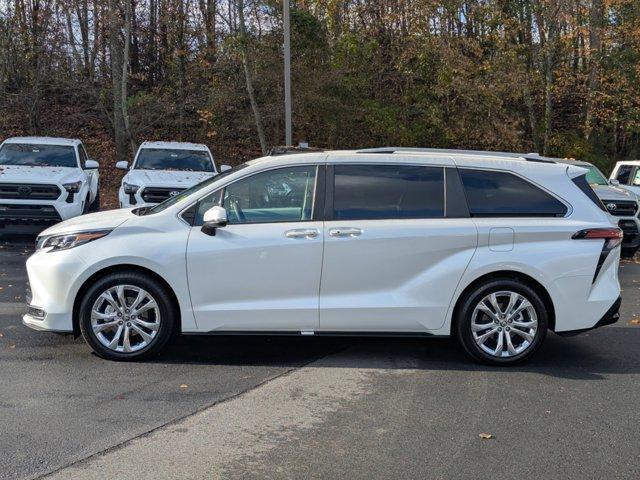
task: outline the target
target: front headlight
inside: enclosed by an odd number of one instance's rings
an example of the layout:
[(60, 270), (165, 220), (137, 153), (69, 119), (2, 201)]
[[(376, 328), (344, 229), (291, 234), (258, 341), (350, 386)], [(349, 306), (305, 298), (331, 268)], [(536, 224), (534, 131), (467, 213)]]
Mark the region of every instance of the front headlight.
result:
[(130, 184), (126, 182), (123, 182), (123, 187), (125, 195), (126, 194), (135, 194), (138, 190), (140, 188), (138, 185)]
[(98, 230), (94, 231), (88, 231), (55, 235), (40, 237), (38, 237), (36, 245), (36, 250), (45, 249), (50, 248), (49, 252), (63, 250), (73, 248), (85, 244), (103, 237), (109, 234), (113, 230)]
[(82, 183), (81, 181), (76, 181), (78, 182), (75, 182), (63, 184), (63, 186), (67, 192), (72, 194), (74, 193), (78, 193), (81, 187)]

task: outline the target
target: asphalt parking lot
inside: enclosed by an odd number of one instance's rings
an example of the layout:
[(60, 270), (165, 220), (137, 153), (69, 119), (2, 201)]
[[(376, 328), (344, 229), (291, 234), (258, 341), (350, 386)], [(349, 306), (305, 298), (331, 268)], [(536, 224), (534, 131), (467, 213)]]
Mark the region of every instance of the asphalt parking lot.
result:
[[(622, 318), (617, 324), (573, 338), (561, 338), (551, 334), (539, 354), (525, 366), (503, 369), (472, 364), (452, 340), (207, 337), (179, 337), (165, 354), (152, 361), (132, 364), (108, 362), (95, 357), (81, 339), (34, 332), (21, 325), (26, 280), (24, 262), (31, 251), (32, 238), (13, 238), (0, 243), (0, 479), (33, 478), (49, 474), (54, 478), (373, 478), (640, 478), (640, 326), (632, 320), (640, 317), (640, 263), (625, 261), (620, 268), (623, 291)], [(480, 439), (481, 432), (493, 438)]]

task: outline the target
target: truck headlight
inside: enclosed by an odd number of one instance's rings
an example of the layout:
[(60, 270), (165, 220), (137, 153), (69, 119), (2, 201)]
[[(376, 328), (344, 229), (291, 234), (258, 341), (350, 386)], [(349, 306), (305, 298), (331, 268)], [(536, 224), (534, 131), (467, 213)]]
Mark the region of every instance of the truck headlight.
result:
[(126, 182), (123, 182), (123, 185), (124, 193), (127, 194), (131, 195), (136, 193), (140, 187), (138, 185), (130, 184)]
[(73, 248), (85, 244), (103, 237), (109, 234), (113, 230), (97, 230), (95, 231), (88, 231), (38, 237), (36, 244), (36, 250), (50, 248), (49, 252), (63, 250)]
[(78, 193), (81, 187), (82, 183), (81, 181), (76, 181), (78, 182), (75, 182), (63, 184), (63, 186), (68, 193), (75, 194), (73, 193)]

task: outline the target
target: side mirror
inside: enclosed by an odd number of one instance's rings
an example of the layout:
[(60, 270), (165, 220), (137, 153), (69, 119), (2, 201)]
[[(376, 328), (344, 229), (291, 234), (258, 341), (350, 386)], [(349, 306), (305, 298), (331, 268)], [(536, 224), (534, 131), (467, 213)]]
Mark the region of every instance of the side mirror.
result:
[(220, 173), (226, 172), (232, 168), (230, 165), (221, 165), (220, 168)]
[(99, 167), (99, 166), (98, 162), (94, 160), (89, 159), (85, 161), (85, 169), (98, 169)]
[(206, 234), (211, 236), (215, 236), (217, 228), (225, 227), (227, 224), (227, 215), (226, 211), (223, 207), (217, 206), (213, 206), (204, 213), (203, 220), (204, 222), (201, 228), (201, 231)]
[(120, 161), (116, 162), (116, 168), (119, 169), (124, 170), (128, 170), (128, 162), (123, 160), (124, 161)]
[(619, 180), (615, 179), (610, 179), (609, 181), (610, 185), (615, 186), (619, 186), (620, 184)]

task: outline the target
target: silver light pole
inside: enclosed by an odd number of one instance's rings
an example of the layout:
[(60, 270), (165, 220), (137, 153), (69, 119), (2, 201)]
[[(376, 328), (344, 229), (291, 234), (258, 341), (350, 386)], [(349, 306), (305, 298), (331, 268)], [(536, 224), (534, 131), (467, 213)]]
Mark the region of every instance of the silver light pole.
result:
[(291, 95), (291, 78), (290, 55), (290, 9), (289, 0), (283, 0), (284, 40), (284, 76), (285, 98), (285, 129), (286, 135), (285, 142), (287, 146), (292, 146)]

